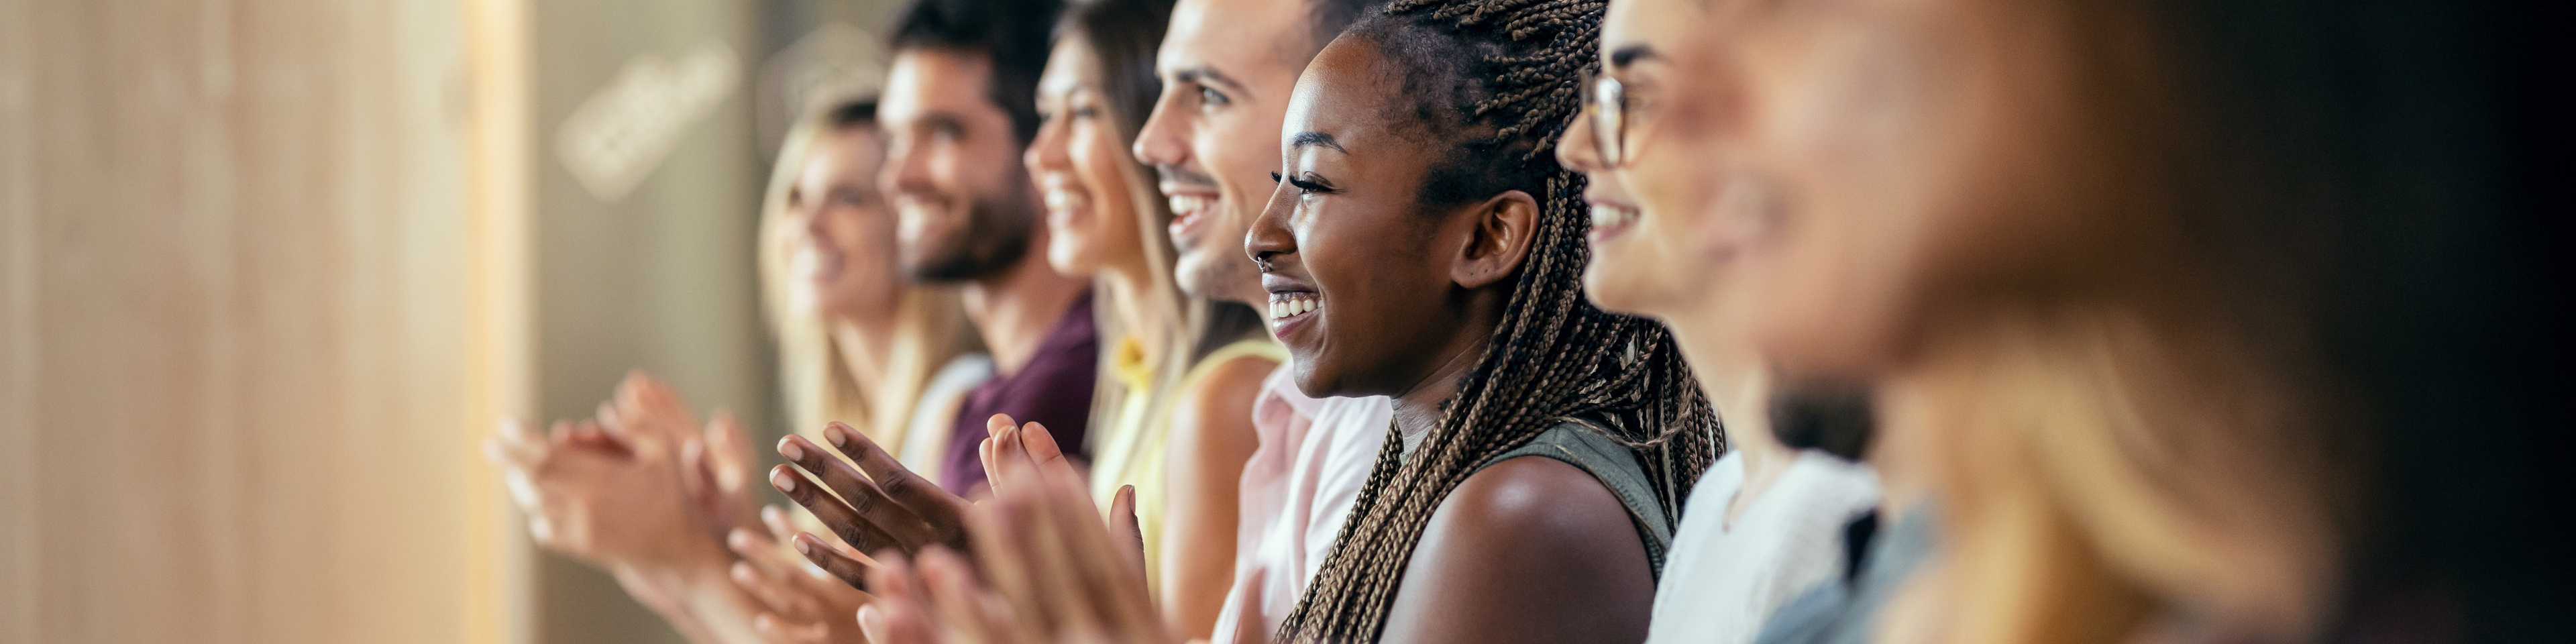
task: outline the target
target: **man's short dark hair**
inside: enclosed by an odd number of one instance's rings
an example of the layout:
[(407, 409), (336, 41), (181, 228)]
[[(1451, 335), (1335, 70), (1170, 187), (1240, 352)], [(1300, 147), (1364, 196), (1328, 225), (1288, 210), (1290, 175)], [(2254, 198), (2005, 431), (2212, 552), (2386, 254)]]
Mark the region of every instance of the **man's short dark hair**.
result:
[(1062, 5), (1058, 0), (918, 0), (900, 18), (893, 40), (895, 50), (930, 49), (988, 55), (992, 71), (987, 96), (1010, 115), (1020, 144), (1032, 141), (1040, 124), (1035, 105), (1036, 88), (1051, 47), (1051, 30)]

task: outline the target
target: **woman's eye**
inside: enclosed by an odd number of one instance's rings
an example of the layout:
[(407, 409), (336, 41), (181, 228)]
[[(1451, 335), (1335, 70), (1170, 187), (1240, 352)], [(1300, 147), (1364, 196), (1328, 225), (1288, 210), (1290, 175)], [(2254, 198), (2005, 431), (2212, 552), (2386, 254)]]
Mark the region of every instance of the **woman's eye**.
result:
[(1331, 187), (1319, 182), (1308, 181), (1295, 178), (1287, 178), (1287, 183), (1293, 187), (1297, 188), (1301, 193), (1310, 194), (1323, 193), (1328, 194), (1334, 192)]
[(1082, 119), (1089, 119), (1096, 118), (1099, 114), (1099, 109), (1092, 106), (1084, 106), (1075, 108), (1071, 113), (1075, 118)]
[(1230, 103), (1230, 98), (1212, 88), (1202, 86), (1198, 89), (1202, 104), (1206, 106), (1222, 106)]

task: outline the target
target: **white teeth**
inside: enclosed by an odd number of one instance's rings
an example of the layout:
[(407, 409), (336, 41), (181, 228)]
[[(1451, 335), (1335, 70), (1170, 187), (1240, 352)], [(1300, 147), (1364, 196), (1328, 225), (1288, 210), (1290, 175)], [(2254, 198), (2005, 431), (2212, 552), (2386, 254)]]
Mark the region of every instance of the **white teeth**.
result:
[(1295, 316), (1319, 310), (1321, 306), (1319, 299), (1305, 298), (1296, 298), (1273, 301), (1269, 303), (1269, 315), (1272, 320), (1277, 320)]
[(1055, 211), (1066, 210), (1085, 201), (1080, 197), (1067, 191), (1057, 190), (1049, 190), (1044, 193), (1044, 204), (1047, 209)]
[(1612, 227), (1623, 224), (1635, 218), (1637, 214), (1635, 210), (1599, 204), (1594, 204), (1590, 210), (1592, 226), (1596, 228)]
[(1167, 197), (1168, 203), (1172, 212), (1178, 214), (1194, 213), (1204, 209), (1209, 201), (1205, 197), (1194, 195), (1177, 195)]

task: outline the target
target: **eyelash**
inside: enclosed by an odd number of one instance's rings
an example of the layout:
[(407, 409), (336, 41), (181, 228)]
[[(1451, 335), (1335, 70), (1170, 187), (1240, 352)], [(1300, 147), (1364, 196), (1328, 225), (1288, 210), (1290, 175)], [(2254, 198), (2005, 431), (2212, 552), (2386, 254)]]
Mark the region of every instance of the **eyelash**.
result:
[(1284, 177), (1279, 172), (1271, 172), (1270, 175), (1275, 182), (1284, 182), (1298, 189), (1302, 194), (1330, 194), (1338, 191), (1324, 184)]

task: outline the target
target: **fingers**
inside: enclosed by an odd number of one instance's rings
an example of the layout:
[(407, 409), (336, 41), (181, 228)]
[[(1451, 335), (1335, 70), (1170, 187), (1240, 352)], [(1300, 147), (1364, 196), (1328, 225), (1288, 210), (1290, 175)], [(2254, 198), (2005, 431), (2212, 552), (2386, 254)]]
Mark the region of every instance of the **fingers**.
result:
[(864, 591), (868, 566), (864, 562), (829, 546), (810, 534), (800, 533), (792, 540), (795, 549), (813, 563), (853, 587)]
[(1113, 531), (1112, 538), (1117, 540), (1120, 547), (1120, 554), (1124, 555), (1138, 579), (1147, 577), (1144, 561), (1144, 541), (1138, 516), (1136, 512), (1136, 491), (1134, 485), (1123, 485), (1113, 498), (1108, 518)]
[[(824, 429), (824, 438), (861, 470), (883, 495), (909, 510), (922, 521), (935, 541), (955, 547), (963, 547), (966, 542), (962, 511), (965, 501), (904, 467), (893, 456), (844, 423), (833, 422)], [(868, 545), (852, 543), (866, 551), (874, 549)]]
[(822, 488), (788, 465), (780, 465), (772, 467), (770, 479), (773, 487), (807, 509), (814, 516), (844, 540), (858, 547), (871, 548), (899, 547), (898, 540), (870, 522), (840, 499), (824, 492)]
[(729, 574), (735, 585), (766, 606), (770, 612), (802, 622), (811, 620), (818, 611), (815, 602), (792, 589), (783, 579), (747, 561), (737, 561), (730, 567)]
[(1046, 632), (1032, 616), (1012, 611), (1012, 607), (1027, 605), (1007, 603), (978, 587), (965, 560), (943, 548), (924, 551), (919, 567), (920, 592), (924, 594), (943, 625), (951, 632), (975, 642), (1014, 642), (1035, 643), (1049, 641), (1043, 637)]
[[(858, 610), (856, 616), (862, 632), (871, 644), (930, 644), (941, 640), (927, 603), (929, 599), (917, 581), (917, 571), (898, 553), (889, 552), (881, 559), (882, 565), (870, 572), (869, 584), (881, 591), (876, 600)], [(975, 631), (958, 631), (965, 641), (981, 643), (988, 640)]]
[(713, 479), (720, 489), (729, 493), (745, 489), (748, 477), (757, 465), (746, 429), (729, 410), (719, 409), (714, 414), (704, 432)]
[(778, 450), (780, 455), (808, 472), (841, 498), (856, 516), (893, 538), (895, 543), (861, 544), (869, 548), (893, 546), (912, 551), (934, 541), (937, 537), (912, 510), (890, 498), (849, 464), (824, 452), (802, 436), (791, 435), (780, 440)]

